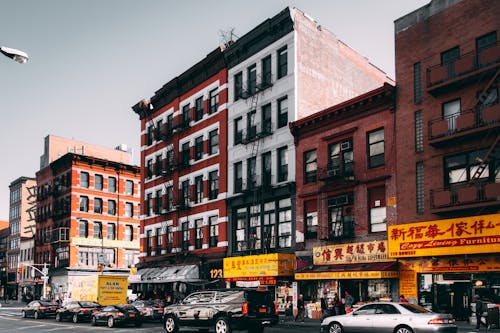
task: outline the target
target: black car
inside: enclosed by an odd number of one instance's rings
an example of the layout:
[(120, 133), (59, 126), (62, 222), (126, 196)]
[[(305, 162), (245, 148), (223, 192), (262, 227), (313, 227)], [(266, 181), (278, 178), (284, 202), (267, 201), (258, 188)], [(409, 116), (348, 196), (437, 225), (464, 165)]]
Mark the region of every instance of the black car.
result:
[(21, 314), (23, 318), (31, 317), (32, 315), (36, 319), (46, 317), (50, 317), (55, 315), (57, 310), (59, 307), (58, 305), (45, 301), (40, 300), (36, 300), (29, 303), (21, 310)]
[(211, 290), (198, 292), (191, 294), (178, 304), (167, 306), (164, 311), (164, 328), (167, 333), (175, 333), (182, 327), (186, 327), (204, 330), (212, 328), (218, 333), (229, 333), (233, 330), (247, 330), (251, 333), (262, 333), (265, 326), (275, 325), (278, 321), (278, 309), (273, 300), (272, 292), (265, 290), (243, 289), (234, 288), (234, 289)]
[(80, 321), (90, 321), (92, 313), (99, 311), (102, 307), (98, 304), (93, 302), (81, 301), (72, 301), (64, 306), (58, 309), (55, 316), (55, 320), (60, 322), (61, 321), (69, 319), (76, 323)]
[(133, 302), (132, 301), (131, 305), (138, 309), (141, 313), (141, 315), (143, 319), (152, 320), (161, 320), (163, 316), (163, 308), (159, 303), (158, 305), (155, 301), (149, 300), (138, 300)]
[(122, 324), (124, 325), (129, 324), (135, 325), (137, 327), (142, 326), (142, 318), (139, 311), (134, 306), (127, 304), (123, 305), (112, 305), (104, 306), (100, 311), (92, 313), (91, 320), (91, 324), (95, 326), (100, 323), (105, 323), (109, 328)]

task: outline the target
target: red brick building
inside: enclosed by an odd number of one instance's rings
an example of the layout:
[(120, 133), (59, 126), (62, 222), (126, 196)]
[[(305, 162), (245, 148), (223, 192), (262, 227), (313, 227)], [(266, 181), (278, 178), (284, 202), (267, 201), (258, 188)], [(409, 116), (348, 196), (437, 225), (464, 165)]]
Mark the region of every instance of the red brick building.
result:
[[(331, 295), (348, 291), (359, 301), (383, 297), (387, 294), (397, 294), (397, 267), (387, 259), (386, 244), (387, 239), (386, 226), (396, 222), (396, 209), (392, 201), (396, 192), (395, 175), (394, 118), (395, 88), (388, 83), (379, 88), (289, 124), (295, 139), (297, 160), (296, 177), (297, 190), (296, 221), (297, 230), (296, 251), (298, 262), (298, 273), (294, 276), (300, 283), (301, 292), (310, 296), (320, 298), (326, 290)], [(364, 271), (375, 272), (376, 276), (365, 274)], [(389, 271), (391, 278), (382, 278)], [(350, 272), (346, 275), (340, 276), (338, 272)], [(352, 258), (365, 256), (364, 260)]]
[[(35, 264), (41, 270), (46, 263), (49, 270), (49, 277), (47, 294), (54, 298), (64, 299), (70, 297), (73, 289), (83, 279), (97, 274), (112, 275), (129, 275), (130, 268), (138, 262), (139, 252), (139, 231), (140, 171), (139, 167), (82, 154), (68, 153), (44, 167), (36, 173), (37, 187), (36, 236)], [(39, 273), (37, 275), (38, 285), (35, 291), (36, 296), (43, 296), (42, 283)]]
[(228, 244), (227, 231), (227, 217), (225, 200), (227, 187), (227, 73), (222, 51), (218, 48), (183, 73), (166, 84), (147, 102), (141, 101), (132, 108), (139, 115), (141, 122), (141, 157), (143, 189), (141, 195), (143, 202), (141, 214), (141, 268), (131, 280), (138, 290), (150, 298), (156, 294), (161, 297), (182, 295), (197, 285), (217, 281), (222, 278), (222, 260), (225, 256)]
[[(427, 5), (395, 21), (396, 73), (398, 92), (396, 115), (397, 193), (397, 217), (399, 225), (389, 230), (390, 252), (401, 261), (401, 290), (405, 295), (433, 306), (434, 311), (455, 313), (456, 318), (463, 319), (467, 316), (467, 306), (474, 293), (490, 299), (498, 297), (500, 280), (500, 242), (498, 238), (500, 231), (499, 199), (500, 193), (500, 156), (498, 146), (500, 130), (499, 88), (500, 50), (498, 39), (500, 24), (500, 2), (492, 0), (449, 1), (432, 1)], [(426, 242), (426, 249), (418, 249), (420, 242)], [(451, 242), (464, 245), (446, 246)]]
[(7, 252), (8, 254), (9, 225), (9, 221), (0, 221), (0, 297), (5, 297), (7, 290), (8, 272), (8, 257)]

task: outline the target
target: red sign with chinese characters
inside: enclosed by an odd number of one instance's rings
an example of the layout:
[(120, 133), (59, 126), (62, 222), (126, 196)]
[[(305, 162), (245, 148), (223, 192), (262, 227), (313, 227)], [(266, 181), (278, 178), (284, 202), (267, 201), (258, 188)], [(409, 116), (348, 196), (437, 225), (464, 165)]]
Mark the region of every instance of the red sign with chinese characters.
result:
[(388, 246), (386, 240), (378, 240), (378, 241), (354, 243), (323, 246), (313, 248), (313, 259), (314, 265), (327, 265), (353, 263), (367, 263), (376, 262), (395, 261), (388, 258)]
[(388, 237), (389, 257), (395, 258), (460, 254), (491, 253), (500, 252), (500, 214), (487, 215), (467, 217), (397, 225), (388, 227)]

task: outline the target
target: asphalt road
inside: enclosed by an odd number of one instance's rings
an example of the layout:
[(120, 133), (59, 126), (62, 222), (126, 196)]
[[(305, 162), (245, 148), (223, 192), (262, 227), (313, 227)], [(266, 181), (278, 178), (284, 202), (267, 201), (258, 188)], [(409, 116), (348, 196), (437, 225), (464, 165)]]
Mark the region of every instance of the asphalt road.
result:
[[(138, 328), (132, 326), (109, 328), (106, 326), (92, 326), (88, 323), (56, 322), (54, 318), (41, 319), (37, 320), (30, 318), (21, 318), (20, 309), (14, 308), (0, 308), (0, 333), (18, 332), (25, 333), (79, 333), (104, 332), (123, 333), (127, 332), (132, 333), (165, 333), (160, 322), (145, 322), (142, 327)], [(278, 325), (271, 328), (266, 328), (264, 333), (291, 333), (289, 332), (303, 333), (307, 330), (307, 333), (319, 333), (319, 321), (306, 320), (306, 323), (298, 322), (283, 322)], [(460, 323), (458, 333), (466, 333), (473, 332), (473, 327), (465, 323)], [(489, 332), (495, 333), (496, 332), (500, 333), (500, 329), (495, 329)], [(191, 331), (182, 329), (181, 332), (194, 332), (198, 333), (198, 331)]]

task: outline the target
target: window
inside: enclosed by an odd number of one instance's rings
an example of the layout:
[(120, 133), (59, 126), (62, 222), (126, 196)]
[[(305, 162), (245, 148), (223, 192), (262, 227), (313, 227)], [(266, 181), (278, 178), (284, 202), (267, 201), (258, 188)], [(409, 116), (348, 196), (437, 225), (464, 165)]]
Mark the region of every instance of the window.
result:
[(166, 191), (166, 201), (165, 199), (166, 209), (168, 211), (172, 211), (173, 209), (173, 186), (171, 185), (169, 186), (167, 186)]
[(494, 176), (497, 172), (496, 169), (498, 164), (498, 160), (496, 156), (489, 160), (481, 174), (475, 174), (478, 172), (481, 162), (488, 151), (485, 149), (444, 157), (444, 174), (445, 178), (444, 182), (446, 187), (454, 184), (465, 183), (475, 178), (482, 179), (490, 179), (490, 174)]
[(219, 101), (219, 97), (218, 90), (217, 88), (209, 92), (210, 105), (209, 108), (209, 114), (212, 114), (218, 111)]
[[(482, 51), (488, 48), (495, 46), (497, 42), (497, 37), (496, 30), (492, 32), (487, 34), (480, 37), (476, 39), (476, 49), (479, 57), (480, 57), (481, 50)], [(482, 61), (481, 64), (483, 64)]]
[(87, 238), (88, 236), (88, 222), (86, 221), (80, 220), (79, 223), (79, 237)]
[(354, 236), (354, 219), (352, 214), (353, 198), (352, 193), (345, 193), (328, 198), (328, 239), (337, 238), (342, 238)]
[(415, 112), (415, 151), (417, 152), (422, 152), (423, 150), (423, 124), (422, 111), (419, 111)]
[(278, 182), (288, 181), (288, 154), (287, 147), (283, 147), (278, 149), (278, 168), (277, 172), (278, 176)]
[(148, 146), (152, 145), (154, 136), (153, 127), (154, 126), (148, 126), (147, 129), (147, 144)]
[(190, 144), (191, 143), (187, 142), (183, 144), (182, 145), (181, 161), (182, 167), (186, 167), (189, 166), (190, 156)]
[(152, 178), (153, 174), (153, 163), (152, 159), (148, 159), (146, 163), (146, 178)]
[(186, 180), (182, 182), (181, 187), (181, 196), (182, 200), (181, 205), (183, 205), (183, 207), (188, 207), (189, 205), (190, 200), (189, 185), (189, 180)]
[(261, 182), (262, 186), (267, 187), (271, 186), (272, 178), (272, 167), (271, 156), (271, 152), (267, 152), (267, 153), (262, 154), (262, 177)]
[(168, 225), (166, 229), (166, 247), (167, 253), (171, 253), (173, 245), (173, 227), (172, 225)]
[(195, 121), (198, 121), (202, 119), (203, 117), (203, 97), (200, 97), (195, 100)]
[(157, 155), (155, 158), (155, 164), (154, 168), (155, 172), (155, 176), (161, 176), (163, 164), (162, 166), (162, 157), (161, 155)]
[(195, 220), (195, 229), (196, 227), (195, 234), (196, 238), (195, 239), (195, 248), (198, 249), (202, 248), (203, 240), (203, 219), (199, 219)]
[(131, 225), (126, 225), (125, 228), (125, 240), (128, 241), (133, 241), (134, 237), (133, 236), (133, 226)]
[(376, 187), (368, 189), (369, 198), (370, 216), (370, 232), (382, 232), (387, 230), (386, 212), (385, 187)]
[(168, 150), (166, 154), (166, 171), (169, 175), (172, 171), (174, 166), (174, 151), (172, 150)]
[(255, 94), (256, 90), (256, 82), (257, 76), (256, 65), (254, 64), (247, 69), (247, 91), (249, 95), (251, 95)]
[(234, 191), (235, 193), (239, 193), (242, 192), (243, 188), (242, 163), (241, 161), (234, 164)]
[(419, 105), (422, 101), (422, 86), (421, 67), (421, 63), (419, 62), (414, 64), (413, 69), (413, 80), (414, 100), (414, 104)]
[(317, 178), (317, 151), (315, 150), (310, 150), (312, 151), (305, 152), (304, 155), (304, 183), (316, 182)]
[(108, 200), (108, 214), (111, 215), (116, 215), (116, 201), (114, 200)]
[(264, 87), (268, 87), (270, 86), (272, 81), (271, 62), (271, 55), (268, 56), (262, 59), (262, 76), (261, 85), (264, 89)]
[(167, 135), (170, 136), (173, 134), (173, 122), (174, 122), (173, 118), (173, 114), (169, 114), (167, 117)]
[(288, 101), (287, 97), (285, 97), (278, 100), (278, 123), (277, 128), (280, 128), (288, 125)]
[(291, 247), (291, 237), (292, 239), (291, 224), (292, 217), (291, 208), (291, 198), (286, 198), (288, 199), (283, 199), (278, 202), (278, 231), (279, 247), (282, 248)]
[(455, 47), (451, 49), (441, 53), (441, 65), (446, 66), (447, 68), (447, 78), (450, 78), (454, 76), (454, 65), (455, 61), (459, 59), (460, 55), (460, 52), (459, 47)]
[(243, 86), (243, 80), (242, 73), (240, 72), (234, 75), (234, 101), (236, 101), (242, 98)]
[(209, 195), (209, 200), (212, 200), (217, 199), (218, 195), (218, 171), (213, 171), (209, 173), (209, 190), (208, 197)]
[(287, 48), (285, 45), (285, 47), (279, 50), (278, 49), (277, 64), (277, 78), (279, 79), (287, 75), (287, 66), (288, 62), (287, 55)]
[(257, 133), (256, 116), (256, 111), (254, 110), (252, 111), (250, 111), (247, 115), (247, 140), (251, 140), (255, 138), (256, 138)]
[(94, 177), (94, 186), (95, 190), (102, 190), (103, 188), (103, 176), (101, 175), (96, 174)]
[(89, 174), (86, 172), (81, 172), (80, 175), (80, 187), (84, 188), (88, 188), (89, 186)]
[(186, 127), (189, 125), (190, 119), (190, 105), (188, 104), (186, 105), (184, 105), (182, 109), (182, 122), (184, 127)]
[(257, 184), (257, 178), (256, 161), (256, 157), (252, 157), (248, 159), (247, 160), (247, 183), (246, 185), (247, 189), (252, 189), (256, 188)]
[(218, 243), (219, 228), (218, 227), (218, 216), (212, 216), (210, 217), (209, 218), (209, 234), (210, 232), (209, 239), (209, 247), (217, 247)]
[(271, 113), (271, 104), (267, 104), (262, 107), (262, 134), (264, 135), (271, 134), (272, 132)]
[(156, 228), (156, 247), (155, 252), (156, 250), (156, 255), (160, 255), (161, 254), (162, 246), (162, 239), (161, 228)]
[(88, 212), (89, 205), (89, 201), (88, 197), (84, 196), (81, 196), (80, 199), (80, 211), (84, 212)]
[(234, 145), (236, 145), (242, 143), (243, 137), (243, 122), (242, 117), (239, 117), (234, 120)]
[(218, 129), (216, 129), (209, 132), (209, 155), (211, 155), (215, 154), (219, 152), (219, 140)]
[(242, 251), (247, 249), (247, 213), (246, 208), (239, 208), (236, 212), (236, 250), (238, 251)]
[(146, 216), (148, 216), (152, 215), (153, 203), (152, 193), (148, 193), (146, 196), (145, 208), (145, 212)]
[(103, 200), (100, 198), (95, 198), (94, 201), (94, 212), (97, 213), (101, 214), (102, 212), (103, 204)]
[(417, 162), (416, 167), (416, 209), (417, 213), (423, 213), (424, 211), (424, 178), (424, 167), (423, 162)]
[(443, 119), (447, 120), (448, 122), (448, 131), (453, 133), (456, 129), (456, 121), (459, 115), (460, 115), (461, 105), (461, 101), (460, 99), (456, 99), (442, 104), (442, 113)]
[(382, 128), (368, 133), (368, 167), (371, 168), (380, 166), (384, 165), (385, 161), (384, 148), (384, 129)]
[(189, 243), (190, 239), (189, 228), (189, 222), (185, 222), (183, 223), (182, 224), (182, 250), (186, 251), (189, 250)]
[(125, 194), (128, 195), (133, 195), (134, 193), (134, 184), (132, 180), (126, 180), (125, 185)]
[(155, 131), (155, 137), (157, 141), (161, 140), (162, 138), (162, 130), (163, 122), (161, 119), (156, 122)]
[(195, 177), (195, 197), (194, 199), (195, 203), (201, 203), (203, 199), (203, 176), (199, 176)]
[(108, 180), (108, 191), (112, 193), (116, 192), (116, 178), (114, 177), (109, 177)]
[(195, 138), (195, 146), (194, 159), (196, 160), (200, 160), (203, 156), (203, 136), (198, 136), (200, 137)]
[(306, 212), (306, 226), (305, 235), (307, 239), (315, 239), (317, 238), (318, 224), (318, 216), (317, 211), (313, 211), (309, 212)]
[(160, 214), (162, 206), (162, 190), (160, 189), (155, 192), (155, 203), (154, 210), (155, 214)]
[(93, 233), (93, 238), (103, 239), (102, 238), (102, 223), (100, 222), (94, 222)]
[(125, 216), (128, 217), (132, 217), (134, 216), (133, 211), (133, 203), (127, 202), (125, 204)]
[(328, 176), (334, 179), (345, 178), (351, 178), (354, 174), (353, 150), (353, 146), (352, 137), (343, 141), (331, 144), (328, 147), (329, 154), (328, 167)]
[(147, 230), (146, 235), (146, 248), (147, 256), (151, 256), (152, 250), (152, 230)]
[[(496, 86), (491, 86), (484, 92), (482, 92), (478, 93), (478, 102), (480, 110), (483, 110), (488, 108), (498, 103), (498, 87)], [(485, 121), (484, 117), (482, 121)]]
[(115, 224), (113, 223), (108, 223), (107, 226), (107, 239), (112, 240), (114, 240), (116, 237), (116, 231)]

